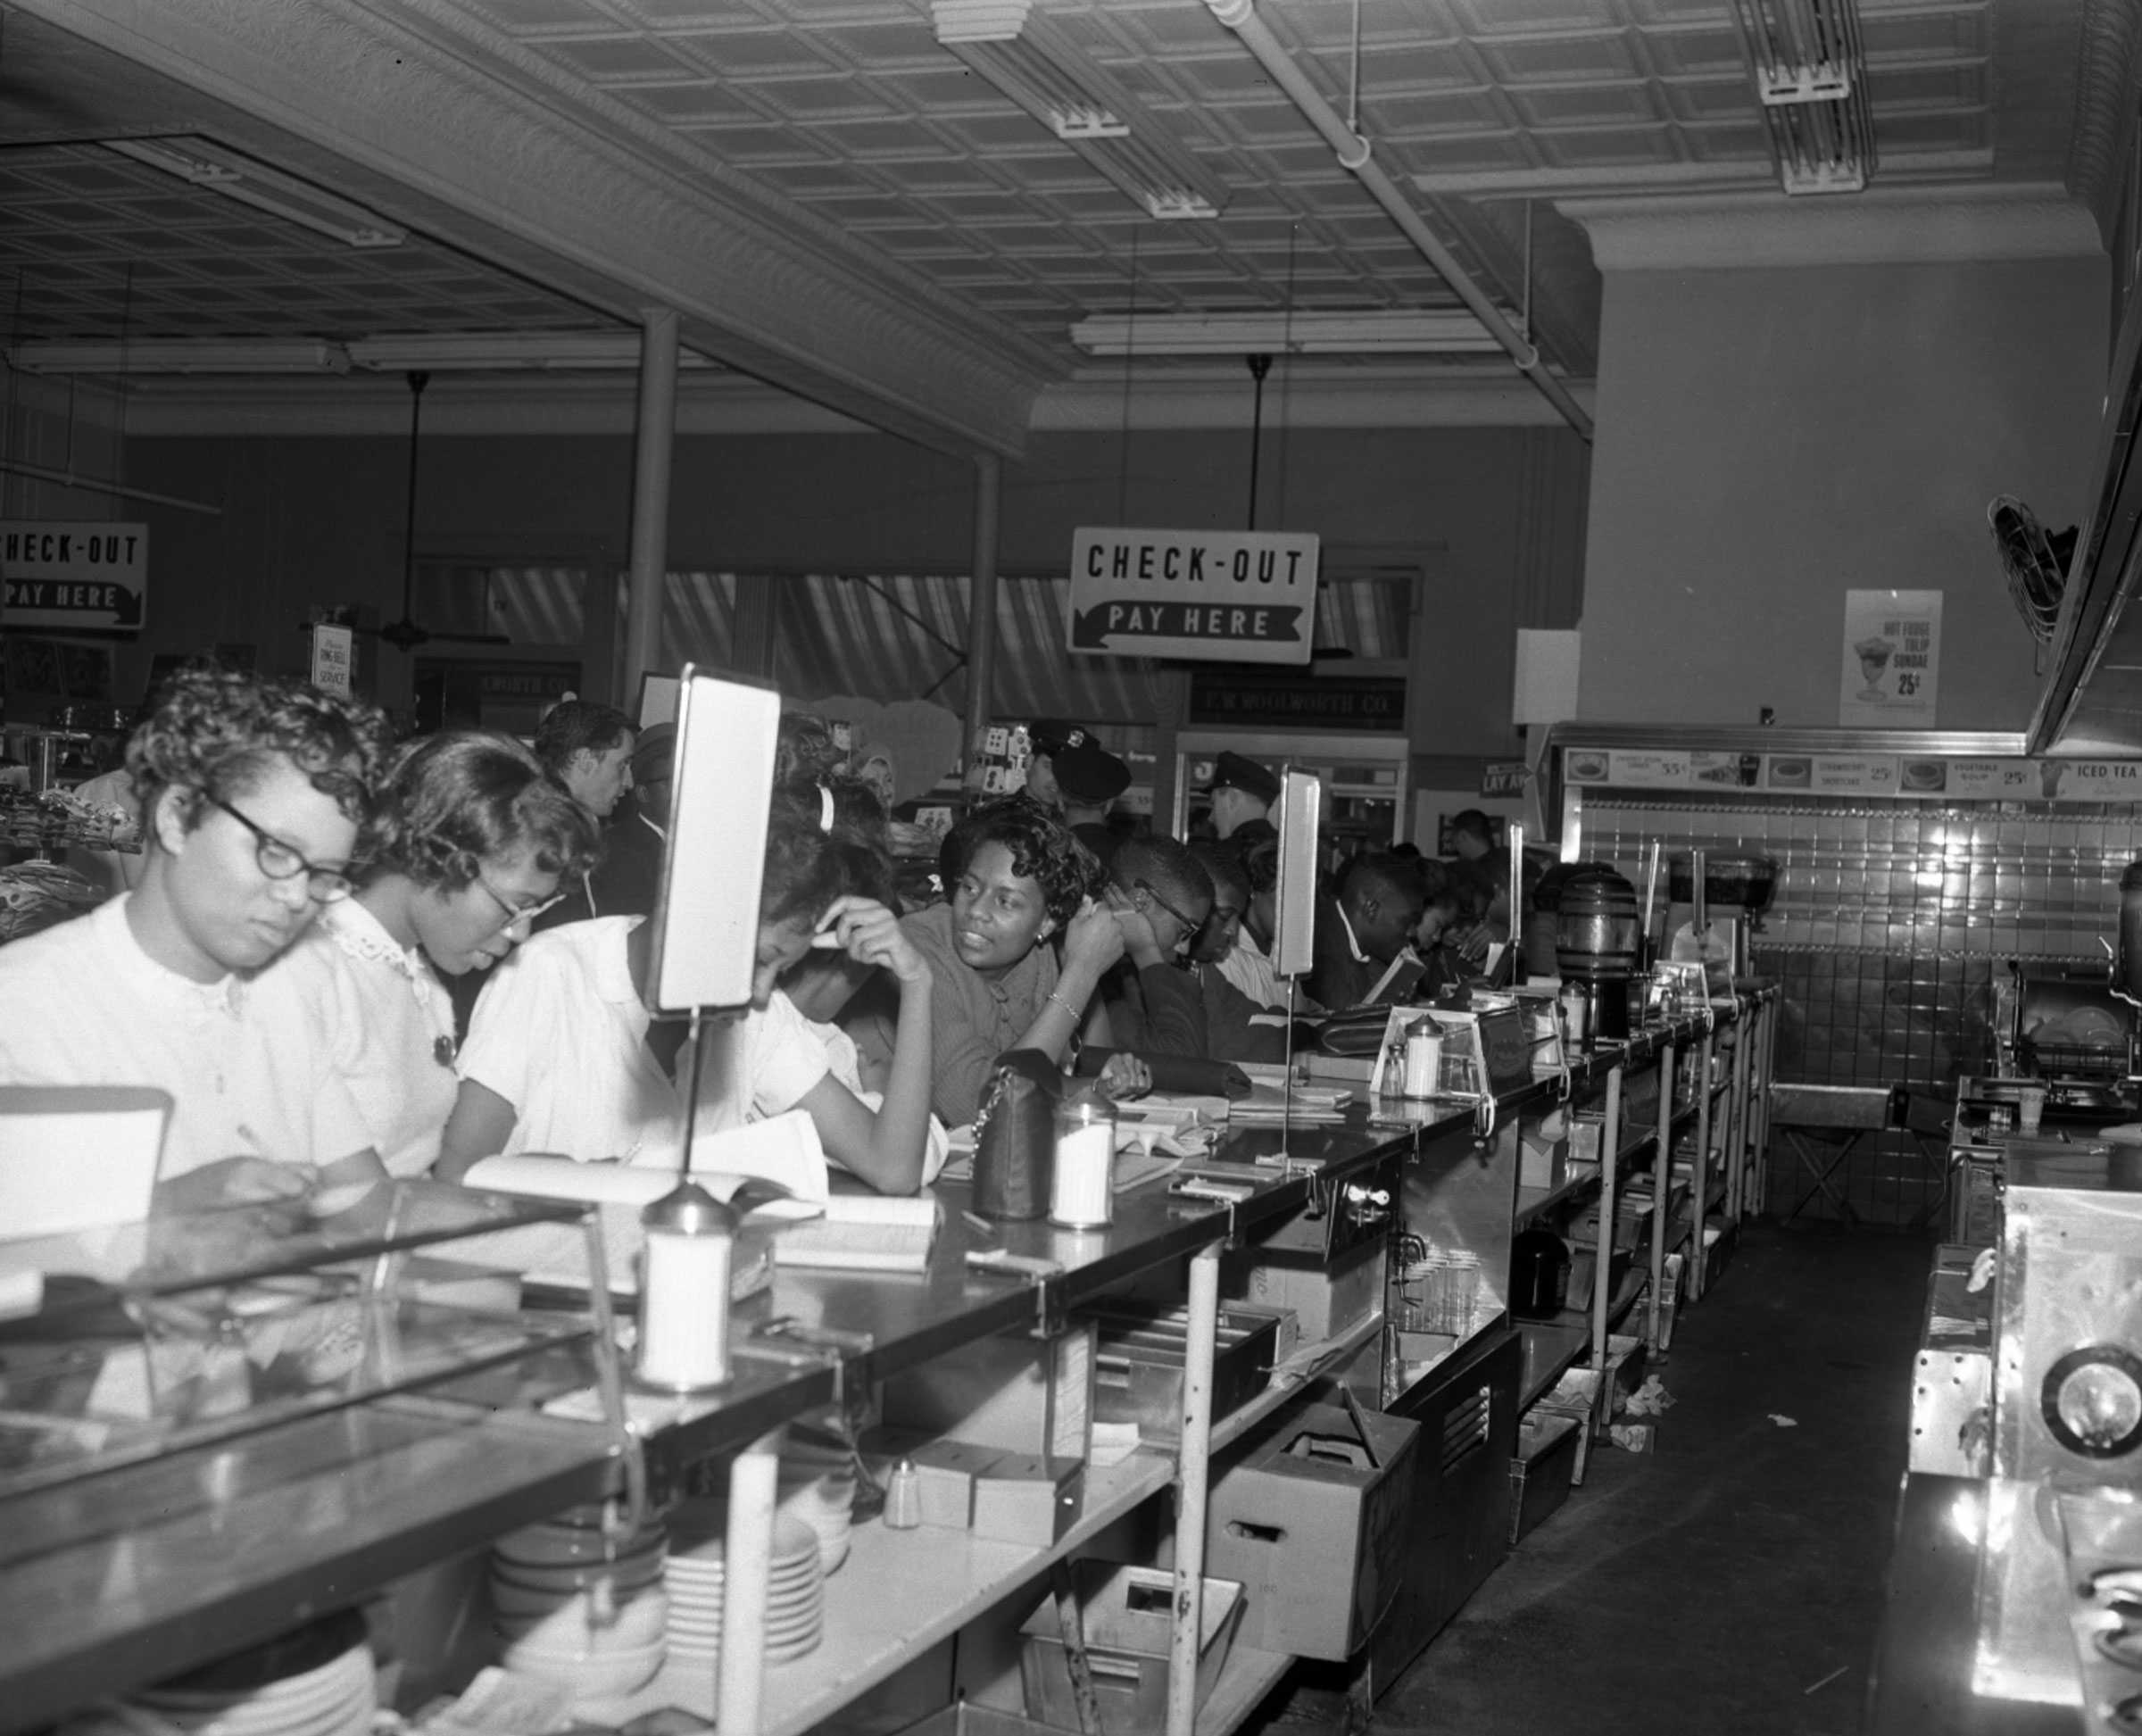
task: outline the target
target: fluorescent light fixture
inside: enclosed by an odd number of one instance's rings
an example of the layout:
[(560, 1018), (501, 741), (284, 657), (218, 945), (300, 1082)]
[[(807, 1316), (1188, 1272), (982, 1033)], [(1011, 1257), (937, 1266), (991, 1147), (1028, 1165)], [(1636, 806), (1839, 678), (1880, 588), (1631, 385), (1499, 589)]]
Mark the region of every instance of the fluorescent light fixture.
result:
[(1765, 125), (1774, 167), (1788, 195), (1852, 192), (1864, 188), (1877, 162), (1856, 0), (1733, 0), (1733, 13), (1746, 49), (1753, 86)]
[(1032, 0), (932, 0), (932, 16), (938, 40), (947, 50), (1053, 134), (1155, 219), (1214, 218), (1227, 201), (1227, 189), (1119, 81), (1097, 63)]
[(104, 141), (106, 148), (132, 160), (356, 248), (368, 249), (396, 246), (407, 240), (407, 231), (360, 205), (256, 162), (245, 154), (194, 135)]
[[(381, 372), (434, 371), (548, 371), (626, 370), (638, 368), (642, 337), (635, 329), (596, 332), (420, 333), (378, 336), (352, 341), (347, 349), (355, 367)], [(702, 355), (679, 350), (679, 369), (706, 369), (718, 365)]]
[[(278, 375), (433, 372), (628, 372), (638, 366), (641, 339), (635, 330), (610, 332), (439, 333), (386, 335), (343, 343), (320, 338), (240, 340), (152, 340), (127, 343), (29, 342), (6, 352), (10, 365), (35, 374)], [(679, 369), (714, 370), (720, 364), (685, 351), (679, 355)]]
[(60, 375), (79, 374), (254, 375), (349, 373), (353, 360), (345, 345), (322, 339), (274, 340), (148, 340), (128, 343), (27, 342), (7, 351), (9, 366), (28, 373)]
[(1499, 353), (1501, 347), (1469, 310), (1444, 311), (1383, 310), (1351, 312), (1117, 315), (1091, 315), (1070, 327), (1070, 339), (1079, 349), (1095, 356), (1171, 356), (1279, 354), (1463, 354)]

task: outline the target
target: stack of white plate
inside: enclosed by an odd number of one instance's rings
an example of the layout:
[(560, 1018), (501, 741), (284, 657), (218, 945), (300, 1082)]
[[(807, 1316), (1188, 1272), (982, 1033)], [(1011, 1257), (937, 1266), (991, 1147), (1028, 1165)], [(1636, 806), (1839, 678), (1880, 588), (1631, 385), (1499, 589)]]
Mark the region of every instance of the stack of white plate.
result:
[(725, 1597), (726, 1567), (722, 1534), (718, 1528), (710, 1535), (696, 1531), (688, 1533), (672, 1530), (672, 1547), (665, 1572), (669, 1602), (668, 1630), (668, 1656), (673, 1662), (711, 1674), (718, 1667)]
[(366, 1736), (376, 1712), (374, 1662), (368, 1647), (361, 1641), (321, 1665), (255, 1686), (228, 1687), (165, 1685), (137, 1690), (118, 1706), (106, 1707), (68, 1725), (69, 1736), (143, 1736), (156, 1731), (166, 1736)]
[(766, 1653), (768, 1663), (779, 1663), (803, 1656), (818, 1648), (823, 1632), (825, 1580), (818, 1532), (790, 1515), (776, 1516), (769, 1571), (765, 1633)]
[(829, 1576), (843, 1564), (850, 1551), (851, 1517), (857, 1486), (852, 1453), (845, 1447), (822, 1447), (793, 1440), (783, 1448), (779, 1476), (779, 1512), (801, 1519), (818, 1537), (821, 1573)]
[(604, 1537), (601, 1507), (592, 1505), (508, 1534), (494, 1544), (490, 1584), (500, 1661), (515, 1673), (569, 1683), (577, 1699), (609, 1699), (630, 1693), (658, 1674), (664, 1660), (668, 1601), (662, 1585), (665, 1534), (658, 1524), (619, 1542)]
[[(724, 1508), (718, 1500), (690, 1502), (671, 1516), (672, 1548), (667, 1570), (670, 1607), (668, 1629), (670, 1657), (699, 1667), (718, 1668), (726, 1591)], [(767, 1662), (780, 1664), (816, 1649), (823, 1635), (824, 1585), (820, 1535), (795, 1516), (781, 1513), (775, 1521), (763, 1640)]]

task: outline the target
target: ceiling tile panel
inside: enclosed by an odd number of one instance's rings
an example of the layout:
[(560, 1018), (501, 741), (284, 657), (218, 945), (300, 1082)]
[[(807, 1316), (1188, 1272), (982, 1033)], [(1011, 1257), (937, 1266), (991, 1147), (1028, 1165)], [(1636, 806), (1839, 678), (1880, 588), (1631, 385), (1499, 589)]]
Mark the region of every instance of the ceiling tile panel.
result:
[(1601, 7), (1598, 0), (1447, 0), (1449, 11), (1467, 34), (1476, 38), (1497, 36), (1581, 31), (1598, 25)]
[(1870, 63), (1917, 57), (1983, 56), (1987, 52), (1988, 25), (1985, 8), (1974, 5), (1957, 5), (1903, 12), (1866, 11), (1863, 15), (1862, 38)]
[(1990, 143), (1990, 118), (1983, 114), (1907, 114), (1884, 116), (1877, 120), (1878, 145), (1885, 154), (1913, 151), (1956, 152), (1983, 150)]
[[(598, 124), (613, 104), (674, 136), (682, 162), (713, 160), (916, 270), (983, 314), (1009, 319), (1068, 357), (1063, 329), (1082, 309), (1314, 306), (1445, 305), (1450, 295), (1307, 121), (1199, 0), (1036, 0), (1073, 41), (1146, 103), (1157, 123), (1230, 191), (1216, 221), (1156, 223), (1071, 149), (936, 43), (925, 0), (426, 0), (450, 24), (455, 12), (515, 41), (582, 87)], [(1562, 170), (1609, 181), (1619, 170), (1767, 160), (1729, 0), (1258, 0), (1264, 16), (1338, 108), (1346, 108), (1358, 21), (1360, 125), (1393, 175), (1499, 176)], [(575, 303), (495, 272), (421, 235), (378, 253), (358, 253), (86, 146), (0, 153), (0, 216), (28, 267), (26, 299), (69, 262), (95, 294), (50, 307), (52, 321), (107, 331), (136, 261), (131, 330), (152, 320), (175, 335), (346, 333), (392, 326), (505, 329), (604, 325)], [(1983, 148), (1995, 90), (1990, 0), (1864, 0), (1878, 138), (1892, 167), (1922, 152)], [(1596, 278), (1572, 293), (1596, 300)]]
[(1967, 65), (1942, 67), (1872, 68), (1868, 81), (1868, 96), (1878, 118), (1905, 108), (1930, 108), (1983, 110), (1988, 106), (1984, 68)]
[(830, 119), (884, 118), (895, 125), (903, 124), (889, 101), (868, 82), (851, 78), (783, 78), (757, 80), (751, 86), (754, 95), (777, 116), (801, 129)]
[(1671, 163), (1678, 160), (1674, 142), (1665, 129), (1631, 128), (1601, 128), (1583, 130), (1566, 129), (1536, 137), (1551, 167), (1588, 170)]
[(1750, 118), (1755, 108), (1745, 73), (1732, 79), (1677, 80), (1662, 87), (1662, 94), (1670, 113), (1678, 120), (1696, 121), (1723, 120), (1744, 120)]
[(1629, 35), (1616, 33), (1581, 36), (1507, 38), (1476, 41), (1474, 50), (1499, 83), (1509, 87), (1539, 81), (1631, 80), (1640, 77)]
[(1525, 87), (1509, 92), (1508, 99), (1523, 121), (1536, 131), (1545, 131), (1602, 122), (1641, 124), (1663, 120), (1658, 95), (1649, 84), (1637, 83), (1557, 87)]
[(649, 37), (616, 37), (577, 38), (554, 37), (537, 38), (530, 45), (561, 66), (594, 83), (685, 77), (691, 73), (691, 64)]
[(617, 21), (615, 14), (585, 0), (463, 0), (469, 10), (485, 18), (495, 29), (506, 34), (522, 34), (545, 30), (584, 30)]
[(726, 75), (742, 78), (777, 74), (805, 75), (826, 73), (836, 64), (822, 49), (827, 46), (818, 37), (753, 25), (720, 32), (681, 30), (664, 33), (659, 39), (665, 49), (694, 63), (720, 69)]
[(1463, 89), (1440, 93), (1374, 96), (1364, 103), (1364, 125), (1373, 137), (1407, 138), (1453, 131), (1488, 131), (1502, 129), (1506, 122), (1503, 104), (1499, 96), (1482, 89)]
[(1731, 29), (1663, 30), (1648, 33), (1641, 39), (1646, 56), (1653, 71), (1670, 79), (1729, 75), (1746, 79), (1746, 61), (1738, 34)]
[(614, 94), (653, 120), (664, 123), (719, 123), (732, 120), (751, 121), (762, 118), (735, 93), (719, 84), (703, 79), (682, 83), (619, 88)]

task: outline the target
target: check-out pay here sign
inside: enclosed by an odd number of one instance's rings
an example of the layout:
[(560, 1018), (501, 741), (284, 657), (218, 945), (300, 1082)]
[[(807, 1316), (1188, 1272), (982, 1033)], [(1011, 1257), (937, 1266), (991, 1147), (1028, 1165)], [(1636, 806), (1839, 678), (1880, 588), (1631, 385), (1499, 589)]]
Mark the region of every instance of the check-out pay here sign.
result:
[(1320, 540), (1316, 535), (1083, 527), (1075, 532), (1070, 575), (1069, 649), (1075, 652), (1193, 660), (1308, 665), (1312, 654)]
[(138, 522), (5, 521), (0, 527), (0, 624), (9, 627), (55, 627), (64, 629), (137, 629), (144, 625), (147, 579), (148, 526)]

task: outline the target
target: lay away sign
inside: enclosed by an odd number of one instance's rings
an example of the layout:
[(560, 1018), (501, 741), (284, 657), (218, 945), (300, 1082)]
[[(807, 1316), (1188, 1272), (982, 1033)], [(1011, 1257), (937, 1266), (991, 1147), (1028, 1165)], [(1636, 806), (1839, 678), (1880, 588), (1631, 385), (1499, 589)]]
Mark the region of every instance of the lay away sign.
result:
[(1070, 575), (1069, 648), (1073, 651), (1174, 659), (1307, 665), (1312, 653), (1320, 539), (1310, 534), (1081, 527), (1075, 534)]
[(11, 628), (139, 629), (145, 619), (148, 539), (146, 524), (121, 522), (0, 521), (0, 624)]

